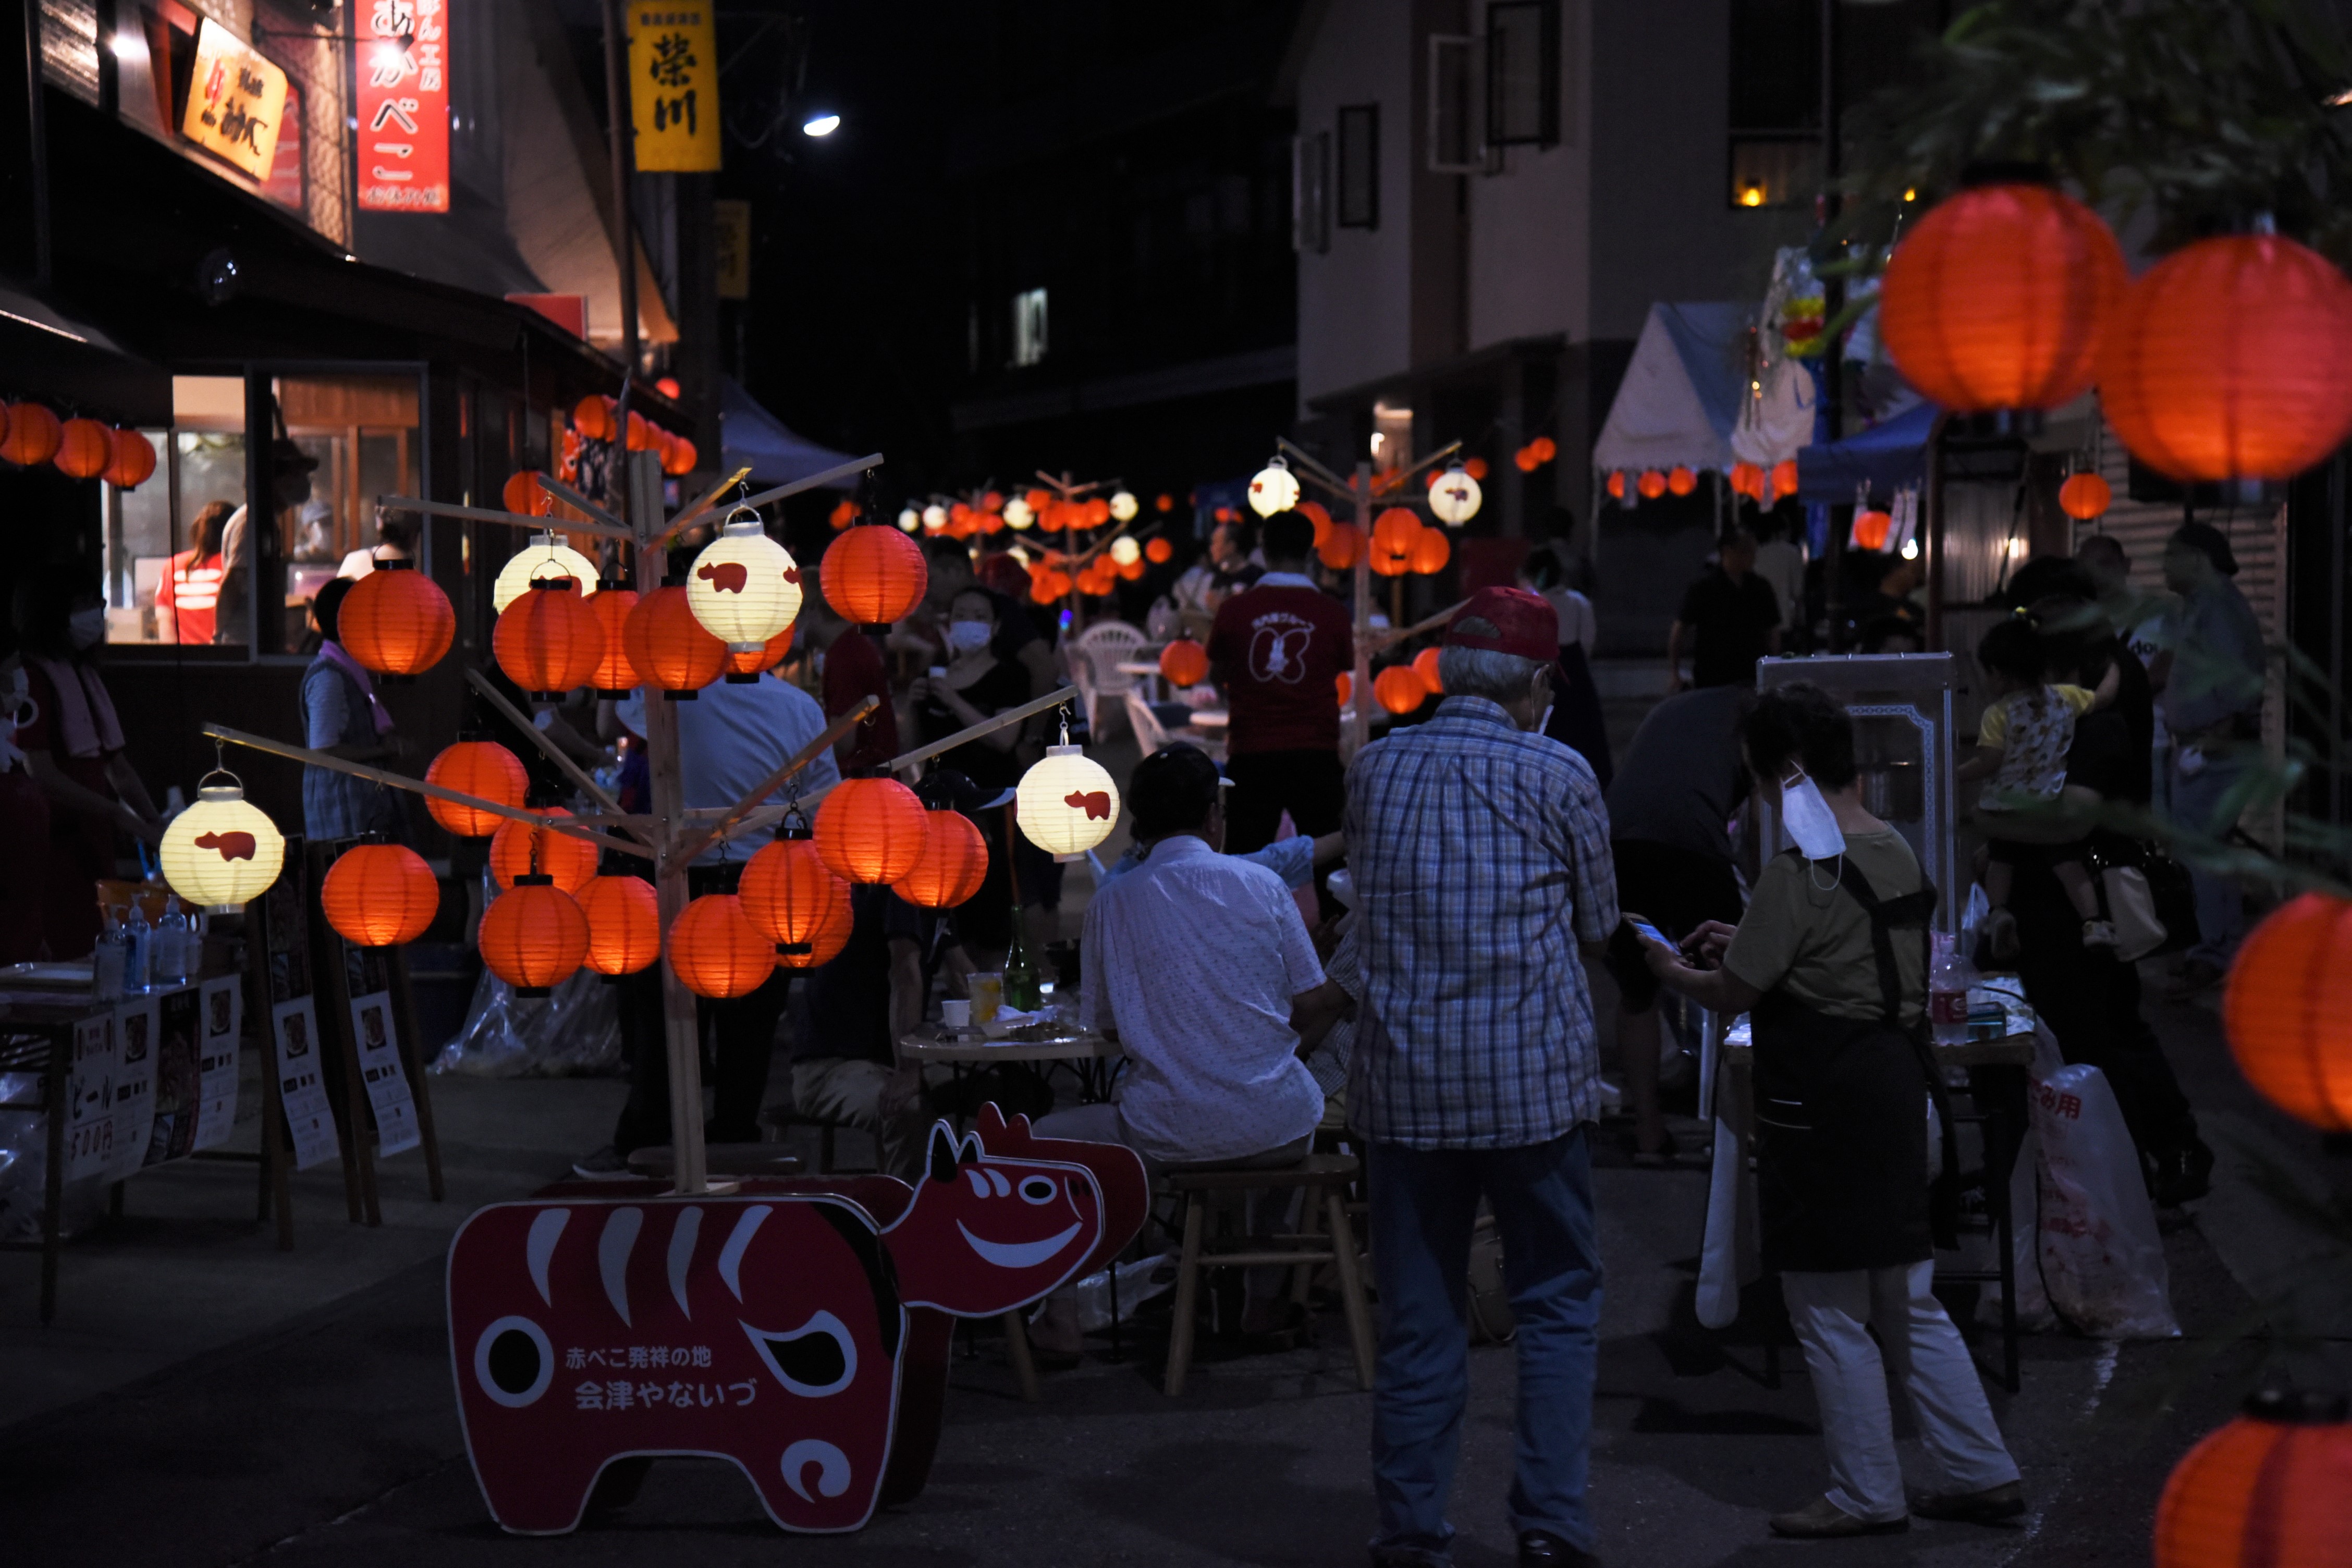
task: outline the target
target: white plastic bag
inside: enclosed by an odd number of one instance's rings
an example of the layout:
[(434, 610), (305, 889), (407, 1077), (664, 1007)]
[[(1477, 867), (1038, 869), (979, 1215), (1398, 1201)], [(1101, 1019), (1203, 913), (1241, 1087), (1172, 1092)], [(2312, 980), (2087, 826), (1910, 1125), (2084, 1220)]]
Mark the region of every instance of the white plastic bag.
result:
[(466, 1022), (433, 1061), (432, 1071), (492, 1078), (607, 1076), (619, 1070), (622, 1054), (615, 987), (584, 966), (541, 1000), (517, 999), (511, 987), (485, 970), (478, 977)]
[(1703, 1326), (1717, 1331), (1727, 1327), (1738, 1317), (1742, 1288), (1761, 1277), (1759, 1215), (1756, 1180), (1738, 1136), (1727, 1122), (1718, 1118), (1714, 1121), (1714, 1149), (1695, 1303), (1696, 1315)]
[[(1180, 1257), (1174, 1251), (1117, 1265), (1117, 1308), (1120, 1321), (1130, 1321), (1139, 1305), (1173, 1287), (1178, 1270)], [(1081, 1279), (1069, 1288), (1076, 1298), (1078, 1326), (1083, 1333), (1107, 1331), (1112, 1321), (1111, 1268)], [(1043, 1317), (1047, 1304), (1042, 1301), (1032, 1314), (1033, 1321)]]
[[(2108, 1341), (2179, 1338), (2180, 1331), (2168, 1300), (2168, 1274), (2151, 1203), (2147, 1195), (2135, 1148), (2111, 1088), (2098, 1068), (2078, 1063), (2058, 1068), (2031, 1084), (2029, 1097), (2035, 1141), (2038, 1208), (2019, 1211), (2020, 1226), (2032, 1220), (2038, 1238), (2039, 1284), (2046, 1289), (2050, 1306), (2085, 1333)], [(2021, 1278), (2021, 1308), (2032, 1300)]]

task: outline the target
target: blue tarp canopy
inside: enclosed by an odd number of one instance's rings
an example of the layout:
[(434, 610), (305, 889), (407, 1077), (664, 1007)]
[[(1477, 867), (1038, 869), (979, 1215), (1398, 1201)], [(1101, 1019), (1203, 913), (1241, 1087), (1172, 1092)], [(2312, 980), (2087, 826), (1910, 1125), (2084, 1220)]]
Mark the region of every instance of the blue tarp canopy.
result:
[(1936, 405), (1923, 400), (1904, 412), (1842, 441), (1803, 447), (1798, 454), (1800, 499), (1808, 503), (1851, 504), (1855, 500), (1857, 486), (1866, 482), (1874, 497), (1884, 504), (1901, 488), (1924, 480), (1926, 449), (1939, 411)]
[[(851, 461), (852, 455), (832, 451), (797, 436), (756, 402), (733, 378), (721, 376), (722, 472), (749, 465), (752, 482), (761, 486), (785, 485)], [(852, 472), (826, 489), (854, 489), (859, 475)]]

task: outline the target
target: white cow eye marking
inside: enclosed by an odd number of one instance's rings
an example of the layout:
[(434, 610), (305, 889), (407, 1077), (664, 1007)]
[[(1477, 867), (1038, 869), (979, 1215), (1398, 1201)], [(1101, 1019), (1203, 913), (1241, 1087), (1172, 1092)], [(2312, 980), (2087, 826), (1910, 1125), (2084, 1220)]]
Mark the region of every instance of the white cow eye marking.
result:
[(978, 1168), (965, 1167), (964, 1173), (973, 1188), (976, 1195), (984, 1198), (990, 1195), (990, 1188), (985, 1177)]

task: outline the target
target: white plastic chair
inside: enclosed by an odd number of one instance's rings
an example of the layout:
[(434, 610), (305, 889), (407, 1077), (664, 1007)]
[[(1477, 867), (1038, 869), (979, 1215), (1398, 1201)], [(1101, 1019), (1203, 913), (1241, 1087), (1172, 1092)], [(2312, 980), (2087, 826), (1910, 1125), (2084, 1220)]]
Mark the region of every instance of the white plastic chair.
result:
[[(1149, 640), (1142, 630), (1120, 620), (1103, 620), (1089, 626), (1069, 645), (1076, 657), (1072, 661), (1073, 683), (1078, 685), (1085, 702), (1090, 731), (1096, 730), (1099, 698), (1123, 698), (1133, 686), (1133, 677), (1117, 668), (1120, 662), (1133, 660)], [(1086, 665), (1086, 679), (1080, 679), (1078, 664)]]
[(1166, 730), (1140, 691), (1131, 685), (1123, 696), (1125, 710), (1141, 756), (1149, 756), (1168, 745), (1168, 735)]

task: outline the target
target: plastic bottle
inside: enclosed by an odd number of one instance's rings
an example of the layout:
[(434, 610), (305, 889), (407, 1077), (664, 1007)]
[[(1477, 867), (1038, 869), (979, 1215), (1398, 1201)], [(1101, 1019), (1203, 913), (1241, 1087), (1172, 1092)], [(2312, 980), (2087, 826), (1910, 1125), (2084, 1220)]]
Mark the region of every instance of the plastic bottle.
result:
[(1959, 951), (1955, 936), (1940, 931), (1932, 933), (1931, 972), (1929, 977), (1929, 1011), (1934, 1040), (1938, 1044), (1964, 1044), (1968, 1037), (1968, 990), (1976, 978), (1972, 965)]
[(127, 956), (126, 934), (115, 911), (109, 906), (103, 910), (104, 928), (93, 953), (93, 1000), (100, 1002), (119, 1001), (123, 994)]
[(145, 992), (152, 984), (154, 936), (153, 929), (145, 916), (143, 906), (134, 897), (126, 926), (127, 946), (123, 987), (126, 993)]
[(190, 958), (193, 934), (190, 921), (175, 896), (167, 898), (165, 911), (159, 925), (153, 978), (158, 984), (184, 984), (191, 968)]

